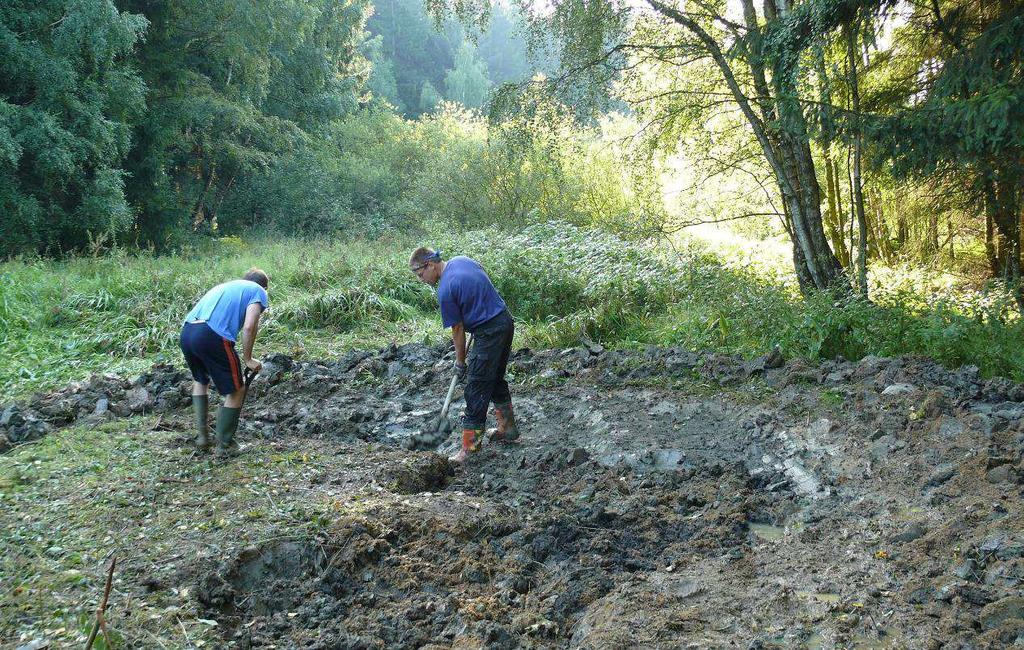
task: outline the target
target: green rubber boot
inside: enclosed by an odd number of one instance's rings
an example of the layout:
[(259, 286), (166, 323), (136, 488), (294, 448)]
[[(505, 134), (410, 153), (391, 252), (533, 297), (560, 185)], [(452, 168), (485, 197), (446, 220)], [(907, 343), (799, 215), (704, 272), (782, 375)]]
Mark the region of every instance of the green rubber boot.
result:
[(239, 450), (238, 444), (234, 439), (238, 426), (241, 408), (230, 408), (222, 406), (218, 409), (216, 428), (216, 438), (217, 446), (215, 452), (215, 456), (219, 459), (223, 459), (228, 458), (237, 454)]
[(195, 440), (195, 446), (200, 451), (207, 451), (211, 446), (212, 442), (209, 435), (208, 418), (208, 412), (209, 400), (207, 395), (192, 395), (192, 400), (194, 412), (194, 417), (197, 434)]

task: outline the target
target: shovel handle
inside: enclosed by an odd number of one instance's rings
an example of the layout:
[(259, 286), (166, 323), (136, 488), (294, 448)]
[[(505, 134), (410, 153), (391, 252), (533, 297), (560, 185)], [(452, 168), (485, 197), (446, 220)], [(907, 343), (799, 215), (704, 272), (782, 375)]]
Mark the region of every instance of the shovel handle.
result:
[(256, 376), (257, 376), (258, 372), (247, 367), (246, 368), (243, 374), (243, 380), (244, 386), (247, 390)]
[[(457, 382), (457, 377), (453, 375), (439, 419), (441, 420), (446, 419), (455, 390)], [(467, 345), (467, 358), (468, 356), (468, 351), (471, 347), (473, 343), (473, 335), (470, 333), (469, 341)]]
[(457, 377), (453, 376), (441, 411), (440, 418), (442, 420), (447, 417), (453, 395), (454, 394), (457, 382)]

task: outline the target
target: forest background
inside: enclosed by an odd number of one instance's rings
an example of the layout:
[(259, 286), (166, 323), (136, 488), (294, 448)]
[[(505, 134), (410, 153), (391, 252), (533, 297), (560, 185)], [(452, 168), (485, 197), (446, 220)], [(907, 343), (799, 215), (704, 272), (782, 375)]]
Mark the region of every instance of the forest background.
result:
[(519, 345), (574, 345), (584, 335), (607, 346), (670, 345), (756, 356), (777, 346), (788, 356), (822, 358), (919, 353), (1023, 380), (1020, 248), (1024, 138), (1024, 9), (1019, 3), (974, 1), (788, 0), (666, 3), (560, 0), (509, 5), (467, 1), (370, 0), (14, 0), (0, 5), (0, 259), (0, 390), (9, 395), (55, 385), (97, 370), (136, 370), (174, 355), (179, 318), (205, 289), (256, 264), (271, 272), (273, 308), (266, 323), (267, 348), (300, 355), (332, 354), (345, 347), (442, 337), (432, 296), (406, 269), (406, 255), (420, 241), (481, 259), (522, 323)]

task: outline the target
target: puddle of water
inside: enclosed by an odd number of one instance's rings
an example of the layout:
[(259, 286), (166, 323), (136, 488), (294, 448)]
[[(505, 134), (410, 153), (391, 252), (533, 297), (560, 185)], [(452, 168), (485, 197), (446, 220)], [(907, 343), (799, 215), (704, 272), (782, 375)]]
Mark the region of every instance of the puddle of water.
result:
[[(852, 650), (895, 650), (893, 649), (906, 647), (894, 637), (892, 628), (880, 628), (877, 632), (877, 636), (873, 635), (869, 636), (860, 634), (854, 636), (848, 647)], [(826, 641), (823, 635), (819, 633), (813, 633), (804, 643), (802, 647), (806, 650), (822, 650), (827, 647)]]
[(685, 455), (681, 450), (668, 449), (666, 450), (658, 450), (654, 452), (654, 467), (661, 470), (673, 470), (681, 468)]
[(896, 638), (895, 633), (895, 629), (890, 627), (882, 627), (877, 630), (876, 635), (858, 635), (854, 638), (853, 647), (856, 650), (891, 650), (906, 647), (905, 642)]
[(921, 519), (922, 515), (926, 513), (926, 509), (918, 506), (902, 506), (895, 510), (892, 516), (898, 521), (916, 521)]
[(424, 429), (428, 428), (425, 423), (420, 423), (419, 427), (412, 426), (412, 423), (390, 422), (383, 426), (383, 430), (391, 437), (407, 437)]
[(834, 604), (840, 602), (841, 598), (840, 594), (823, 592), (823, 593), (807, 591), (795, 591), (798, 596), (819, 602), (829, 604)]
[(783, 538), (785, 534), (785, 527), (762, 523), (749, 523), (749, 529), (757, 538), (765, 540), (778, 540)]
[(687, 469), (693, 465), (686, 463), (686, 453), (678, 449), (656, 449), (658, 450), (630, 453), (617, 452), (598, 454), (596, 458), (599, 463), (607, 467), (613, 467), (618, 464), (622, 463), (640, 472), (647, 471), (674, 471)]

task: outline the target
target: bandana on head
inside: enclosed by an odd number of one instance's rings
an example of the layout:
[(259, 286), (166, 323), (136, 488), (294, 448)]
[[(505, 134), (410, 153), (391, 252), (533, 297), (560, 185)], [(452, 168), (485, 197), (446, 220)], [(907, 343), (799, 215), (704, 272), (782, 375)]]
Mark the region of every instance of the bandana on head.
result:
[(424, 259), (424, 262), (437, 262), (441, 261), (441, 250), (435, 251), (429, 256)]

